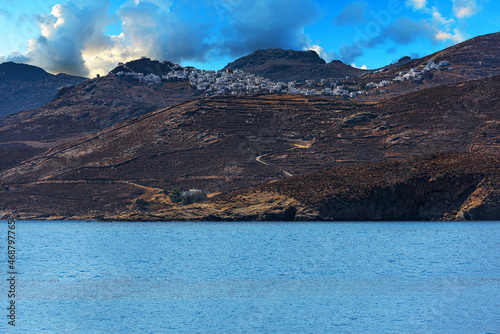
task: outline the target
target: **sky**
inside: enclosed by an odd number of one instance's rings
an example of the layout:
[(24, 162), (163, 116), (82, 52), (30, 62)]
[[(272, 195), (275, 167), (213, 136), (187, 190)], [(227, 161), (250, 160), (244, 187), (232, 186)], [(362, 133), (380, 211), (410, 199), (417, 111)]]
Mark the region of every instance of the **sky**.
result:
[(375, 69), (396, 61), (405, 55), (416, 59), (476, 36), (500, 31), (500, 0), (357, 0), (353, 1), (299, 0), (201, 0), (197, 1), (177, 0), (0, 0), (0, 62), (11, 61), (36, 65), (52, 73), (65, 73), (89, 77), (106, 74), (120, 62), (125, 62), (145, 56), (158, 60), (167, 60), (186, 66), (194, 66), (201, 69), (220, 69), (230, 62), (259, 49), (276, 48), (300, 50), (315, 50), (325, 61), (339, 60), (357, 67)]

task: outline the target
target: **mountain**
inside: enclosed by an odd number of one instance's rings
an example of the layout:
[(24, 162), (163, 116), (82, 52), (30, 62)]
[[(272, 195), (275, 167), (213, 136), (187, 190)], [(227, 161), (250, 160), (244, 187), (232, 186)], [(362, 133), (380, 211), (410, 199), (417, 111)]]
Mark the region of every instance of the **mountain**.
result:
[(0, 63), (0, 118), (24, 110), (28, 110), (42, 106), (51, 102), (61, 88), (75, 85), (88, 79), (64, 74), (53, 75), (38, 67), (24, 64), (20, 64), (12, 62)]
[[(0, 119), (0, 149), (13, 158), (0, 163), (0, 169), (12, 166), (34, 153), (83, 137), (113, 125), (160, 108), (188, 100), (200, 96), (199, 92), (191, 87), (189, 81), (175, 80), (162, 80), (156, 76), (144, 78), (143, 73), (133, 72), (129, 75), (118, 76), (112, 70), (109, 75), (88, 80), (77, 85), (61, 89), (52, 102), (41, 107), (20, 112)], [(117, 68), (125, 66), (142, 70), (147, 67), (155, 68), (158, 63), (147, 58), (121, 65)], [(142, 64), (143, 68), (137, 68), (137, 63)], [(153, 70), (148, 74), (154, 74)], [(37, 71), (40, 75), (44, 73)]]
[(498, 155), (463, 154), (437, 154), (380, 162), (330, 168), (243, 190), (201, 203), (184, 206), (175, 206), (160, 208), (154, 206), (154, 200), (140, 212), (132, 212), (117, 214), (109, 219), (118, 220), (177, 221), (181, 220), (194, 221), (325, 221), (366, 221), (497, 220), (500, 215), (500, 160)]
[[(265, 95), (241, 97), (219, 96), (193, 100), (155, 111), (110, 127), (85, 138), (52, 149), (0, 173), (0, 186), (13, 190), (0, 193), (0, 213), (21, 217), (78, 217), (99, 218), (150, 212), (135, 204), (139, 198), (156, 204), (147, 210), (168, 210), (173, 208), (167, 195), (175, 187), (201, 189), (210, 194), (227, 193), (331, 167), (390, 160), (440, 152), (455, 152), (496, 155), (500, 154), (500, 76), (427, 89), (389, 100), (375, 103), (360, 103), (294, 95)], [(331, 188), (318, 186), (318, 200), (330, 197)], [(371, 173), (364, 180), (361, 171), (358, 184), (370, 181)], [(473, 169), (466, 159), (459, 166)], [(398, 170), (389, 169), (387, 177)]]
[[(476, 37), (425, 57), (409, 61), (403, 58), (400, 66), (389, 66), (385, 67), (356, 79), (356, 85), (360, 87), (370, 83), (379, 84), (384, 81), (390, 82), (390, 85), (378, 87), (368, 88), (368, 95), (359, 95), (353, 100), (362, 101), (377, 101), (403, 95), (422, 89), (455, 83), (468, 81), (500, 75), (500, 32)], [(422, 71), (429, 63), (434, 64), (428, 72), (422, 74)], [(450, 63), (445, 66), (438, 66), (441, 62)], [(409, 72), (421, 72), (415, 75)], [(393, 80), (398, 78), (404, 81)]]
[(314, 51), (299, 51), (276, 49), (267, 49), (265, 50), (257, 50), (251, 54), (238, 59), (228, 64), (224, 69), (240, 70), (276, 81), (282, 81), (286, 82), (293, 81), (318, 80), (332, 78), (344, 78), (348, 76), (356, 77), (368, 72), (366, 70), (358, 69), (344, 64), (338, 60), (327, 63)]

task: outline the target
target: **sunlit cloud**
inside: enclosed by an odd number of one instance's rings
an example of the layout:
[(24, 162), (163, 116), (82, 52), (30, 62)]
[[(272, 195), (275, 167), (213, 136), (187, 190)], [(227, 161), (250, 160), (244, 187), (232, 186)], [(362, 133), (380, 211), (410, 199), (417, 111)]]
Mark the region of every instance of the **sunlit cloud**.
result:
[(456, 17), (460, 19), (466, 18), (474, 15), (479, 12), (481, 8), (479, 4), (479, 0), (453, 0), (453, 11)]

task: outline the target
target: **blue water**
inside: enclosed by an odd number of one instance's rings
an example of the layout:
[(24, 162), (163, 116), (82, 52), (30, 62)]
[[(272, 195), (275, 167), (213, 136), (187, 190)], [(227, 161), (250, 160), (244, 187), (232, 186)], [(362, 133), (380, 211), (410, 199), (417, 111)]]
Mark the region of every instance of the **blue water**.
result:
[[(16, 332), (7, 323), (7, 274), (6, 238), (2, 237), (0, 272), (3, 276), (0, 291), (3, 312), (0, 332), (17, 333), (500, 333), (500, 223), (274, 223), (97, 223), (75, 222), (17, 222)], [(7, 234), (7, 222), (1, 222), (0, 234)]]

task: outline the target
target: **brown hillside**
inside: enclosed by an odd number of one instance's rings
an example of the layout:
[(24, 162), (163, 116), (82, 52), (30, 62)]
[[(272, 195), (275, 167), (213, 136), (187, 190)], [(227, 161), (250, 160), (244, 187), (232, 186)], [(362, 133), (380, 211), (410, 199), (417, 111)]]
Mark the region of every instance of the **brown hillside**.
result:
[(421, 83), (415, 83), (411, 81), (400, 82), (381, 88), (387, 92), (382, 93), (378, 93), (376, 88), (369, 90), (369, 95), (356, 97), (354, 100), (359, 101), (377, 101), (407, 94), (422, 89), (455, 83), (470, 81), (500, 75), (500, 32), (476, 37), (425, 57), (408, 62), (400, 66), (394, 67), (390, 66), (386, 71), (379, 73), (372, 73), (356, 79), (357, 84), (373, 82), (378, 83), (384, 80), (392, 81), (400, 72), (407, 73), (411, 68), (422, 69), (430, 59), (436, 63), (443, 61), (450, 61), (450, 65), (439, 70), (433, 70), (430, 75), (425, 76)]
[(21, 157), (31, 157), (33, 152), (44, 150), (85, 136), (113, 125), (163, 107), (168, 106), (194, 98), (199, 96), (198, 92), (190, 87), (189, 82), (164, 82), (159, 86), (154, 86), (109, 75), (104, 77), (92, 79), (75, 86), (62, 89), (51, 103), (35, 109), (24, 111), (11, 115), (0, 120), (0, 148), (9, 156), (16, 157), (0, 164), (0, 169), (11, 167), (22, 161)]
[(174, 207), (151, 212), (136, 213), (115, 216), (111, 219), (182, 220), (218, 220), (235, 221), (258, 220), (293, 220), (374, 221), (401, 220), (405, 221), (420, 220), (498, 220), (500, 216), (500, 160), (498, 156), (470, 154), (443, 154), (374, 163), (337, 167), (299, 176), (233, 193), (205, 203), (192, 205), (181, 208)]
[(198, 188), (210, 193), (225, 193), (329, 167), (362, 162), (370, 162), (440, 152), (466, 152), (498, 154), (500, 147), (500, 76), (481, 80), (429, 89), (375, 104), (363, 104), (300, 96), (270, 95), (247, 97), (218, 97), (196, 100), (159, 110), (104, 130), (82, 140), (60, 146), (0, 173), (0, 182), (3, 187), (13, 187), (12, 192), (2, 192), (2, 213), (14, 212), (39, 216), (41, 212), (68, 217), (77, 215), (91, 209), (102, 216), (112, 214), (117, 210), (133, 210), (134, 206), (121, 206), (138, 198), (158, 199), (158, 205), (167, 205), (165, 191), (169, 192), (173, 187)]
[(295, 81), (316, 80), (332, 78), (344, 78), (347, 76), (360, 76), (368, 71), (360, 69), (344, 64), (339, 61), (334, 61), (330, 63), (326, 63), (315, 51), (300, 51), (276, 49), (267, 49), (265, 50), (258, 50), (249, 55), (240, 58), (228, 64), (224, 69), (237, 69), (276, 81)]

